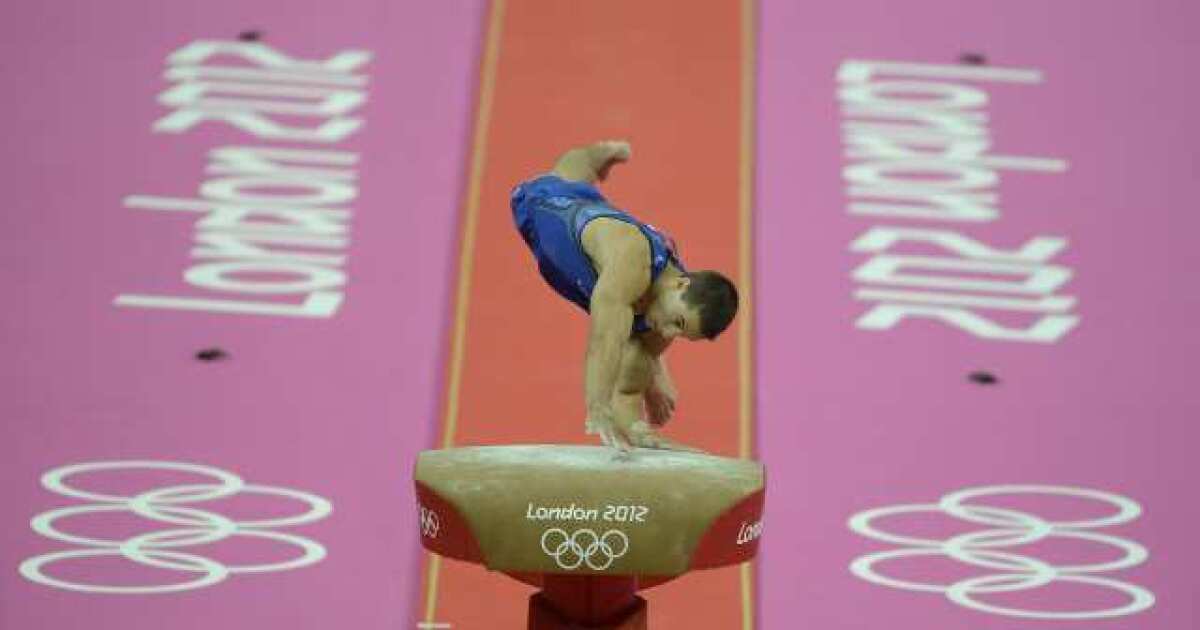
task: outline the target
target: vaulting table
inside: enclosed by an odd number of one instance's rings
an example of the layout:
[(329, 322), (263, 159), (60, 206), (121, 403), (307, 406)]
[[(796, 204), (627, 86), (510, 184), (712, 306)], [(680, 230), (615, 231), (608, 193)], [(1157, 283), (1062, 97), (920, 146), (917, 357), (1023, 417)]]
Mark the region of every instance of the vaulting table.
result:
[(619, 458), (613, 449), (598, 446), (521, 445), (454, 448), (420, 453), (414, 475), (419, 506), (421, 539), (425, 548), (442, 556), (480, 564), (542, 589), (529, 602), (529, 630), (549, 630), (583, 627), (616, 630), (646, 629), (647, 603), (635, 592), (675, 579), (690, 571), (742, 563), (755, 556), (761, 534), (765, 487), (764, 469), (760, 463), (703, 454), (641, 449)]

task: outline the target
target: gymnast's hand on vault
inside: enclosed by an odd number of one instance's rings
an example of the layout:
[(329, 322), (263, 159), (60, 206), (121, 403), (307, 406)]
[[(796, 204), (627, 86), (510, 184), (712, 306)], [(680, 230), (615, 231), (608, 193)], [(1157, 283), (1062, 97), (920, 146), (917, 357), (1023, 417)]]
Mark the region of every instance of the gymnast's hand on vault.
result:
[(618, 422), (611, 407), (597, 407), (590, 409), (586, 423), (586, 433), (591, 434), (598, 434), (605, 445), (613, 447), (622, 452), (628, 452), (632, 450), (632, 441), (628, 431), (628, 427)]

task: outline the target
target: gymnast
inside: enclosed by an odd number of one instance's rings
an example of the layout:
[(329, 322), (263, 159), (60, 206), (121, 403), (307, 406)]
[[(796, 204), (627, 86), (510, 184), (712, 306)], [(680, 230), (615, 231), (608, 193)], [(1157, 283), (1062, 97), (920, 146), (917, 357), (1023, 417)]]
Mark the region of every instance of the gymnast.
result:
[[(521, 183), (512, 191), (511, 206), (516, 226), (534, 256), (543, 279), (560, 295), (591, 314), (585, 365), (586, 432), (599, 435), (603, 442), (627, 454), (633, 447), (694, 450), (657, 434), (674, 414), (678, 396), (662, 356), (675, 338), (713, 340), (728, 327), (737, 312), (738, 296), (734, 284), (716, 271), (687, 271), (673, 240), (665, 232), (610, 205), (594, 184), (607, 178), (611, 166), (630, 160), (631, 146), (625, 141), (605, 141), (569, 150), (558, 159), (551, 173)], [(642, 419), (643, 408), (650, 422)]]

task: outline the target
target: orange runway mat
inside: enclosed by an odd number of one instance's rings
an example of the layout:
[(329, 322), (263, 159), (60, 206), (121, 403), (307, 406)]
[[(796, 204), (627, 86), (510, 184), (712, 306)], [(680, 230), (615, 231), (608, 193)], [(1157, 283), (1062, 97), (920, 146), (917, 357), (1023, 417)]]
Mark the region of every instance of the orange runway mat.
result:
[[(508, 199), (514, 184), (549, 170), (561, 151), (599, 139), (628, 138), (634, 147), (633, 161), (615, 168), (601, 188), (611, 202), (674, 234), (688, 268), (721, 270), (737, 281), (746, 277), (747, 103), (747, 7), (737, 2), (699, 3), (680, 13), (679, 6), (638, 2), (570, 3), (542, 0), (492, 4), (481, 66), (478, 111), (463, 212), (457, 299), (450, 328), (441, 447), (515, 443), (596, 443), (583, 433), (583, 364), (589, 318), (542, 283), (533, 260), (512, 225)], [(667, 355), (680, 394), (679, 407), (667, 435), (724, 456), (749, 453), (747, 387), (749, 294), (741, 281), (744, 307), (733, 327), (715, 342), (676, 343)], [(531, 589), (502, 575), (450, 560), (427, 557), (423, 567), (421, 620), (427, 627), (522, 628)], [(740, 628), (752, 624), (752, 571), (744, 567), (696, 573), (647, 592), (653, 628)]]

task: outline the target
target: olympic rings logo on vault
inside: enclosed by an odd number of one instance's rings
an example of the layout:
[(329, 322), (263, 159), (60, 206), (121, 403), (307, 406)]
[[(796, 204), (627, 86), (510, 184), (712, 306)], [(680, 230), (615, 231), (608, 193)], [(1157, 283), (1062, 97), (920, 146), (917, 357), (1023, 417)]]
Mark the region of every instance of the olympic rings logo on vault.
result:
[(561, 569), (574, 570), (585, 564), (590, 568), (597, 571), (607, 570), (618, 559), (624, 556), (629, 550), (629, 540), (626, 534), (618, 530), (609, 530), (601, 535), (590, 529), (580, 529), (571, 533), (559, 528), (551, 528), (544, 532), (540, 540), (542, 551), (552, 558)]
[(419, 506), (419, 522), (422, 536), (435, 539), (437, 538), (440, 530), (440, 519), (437, 513), (423, 506)]
[[(852, 516), (848, 523), (851, 530), (869, 538), (906, 547), (862, 555), (849, 566), (855, 576), (875, 584), (904, 590), (942, 594), (955, 604), (987, 613), (1024, 618), (1056, 620), (1100, 619), (1135, 614), (1154, 606), (1154, 594), (1139, 586), (1096, 574), (1122, 570), (1141, 564), (1149, 557), (1146, 548), (1136, 542), (1092, 530), (1131, 522), (1140, 516), (1141, 506), (1127, 497), (1092, 489), (1044, 485), (1000, 485), (964, 489), (945, 495), (937, 503), (898, 505), (867, 510)], [(1040, 588), (1057, 582), (1078, 584), (1115, 591), (1125, 603), (1119, 606), (1086, 610), (1039, 610), (986, 602), (988, 594), (997, 594), (1008, 602), (1013, 601), (1013, 593)], [(1020, 510), (967, 503), (971, 500), (994, 495), (1023, 495), (1070, 497), (1106, 503), (1116, 510), (1106, 516), (1087, 520), (1053, 521)], [(918, 582), (889, 576), (881, 568), (891, 560), (937, 555), (992, 572), (948, 584)], [(930, 512), (989, 527), (942, 540), (922, 538), (882, 530), (873, 523), (879, 518)], [(1002, 550), (1055, 539), (1071, 539), (1071, 549), (1081, 542), (1112, 547), (1123, 553), (1120, 558), (1103, 562), (1057, 565), (1036, 557)]]
[[(210, 466), (162, 461), (108, 461), (68, 465), (46, 472), (40, 481), (46, 489), (61, 495), (92, 503), (57, 508), (35, 516), (30, 523), (33, 530), (44, 537), (82, 547), (43, 554), (24, 561), (19, 568), (24, 577), (39, 584), (73, 591), (110, 594), (144, 594), (177, 592), (214, 585), (234, 574), (277, 572), (314, 565), (327, 555), (323, 545), (299, 535), (271, 531), (275, 528), (297, 526), (323, 519), (332, 512), (332, 503), (319, 496), (286, 488), (248, 484), (235, 474)], [(130, 496), (106, 494), (68, 485), (66, 479), (102, 471), (165, 471), (203, 475), (216, 481), (212, 483), (194, 483), (161, 487)], [(80, 582), (54, 577), (49, 569), (54, 565), (83, 562), (102, 556), (116, 556), (145, 567), (178, 572), (185, 577), (168, 583), (129, 585), (104, 584), (103, 563), (87, 573), (88, 581)], [(210, 544), (235, 536), (290, 545), (300, 550), (288, 560), (269, 563), (230, 565), (181, 549)], [(118, 541), (66, 531), (55, 522), (77, 516), (111, 512), (128, 513), (153, 522), (170, 525)], [(307, 510), (297, 515), (238, 522), (218, 513), (195, 506), (203, 503), (244, 494), (286, 499), (307, 504)], [(84, 574), (78, 569), (72, 575)]]

